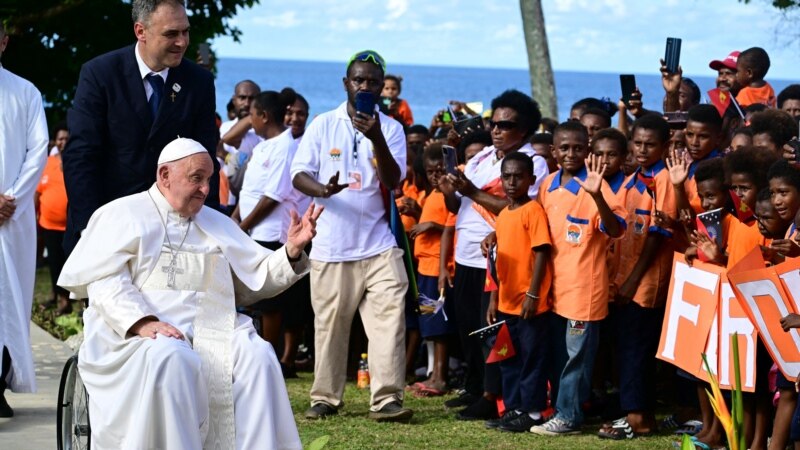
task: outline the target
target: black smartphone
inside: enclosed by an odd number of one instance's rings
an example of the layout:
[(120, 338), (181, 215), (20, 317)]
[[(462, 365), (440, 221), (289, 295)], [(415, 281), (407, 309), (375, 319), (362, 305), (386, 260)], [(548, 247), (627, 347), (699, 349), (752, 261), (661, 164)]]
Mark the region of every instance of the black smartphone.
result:
[(665, 57), (664, 59), (668, 73), (672, 74), (677, 73), (680, 61), (681, 42), (682, 42), (680, 38), (667, 37), (666, 44)]
[(453, 124), (455, 131), (463, 138), (468, 132), (472, 132), (483, 129), (483, 121), (482, 117), (478, 116), (475, 116), (467, 118), (454, 122)]
[(455, 174), (457, 165), (457, 157), (456, 150), (454, 147), (447, 145), (442, 145), (442, 151), (445, 164), (445, 170), (447, 174)]
[(688, 112), (684, 111), (676, 111), (672, 112), (665, 112), (663, 115), (664, 119), (669, 123), (670, 129), (684, 129), (688, 121)]
[(198, 51), (201, 65), (208, 66), (210, 63), (210, 47), (208, 43), (203, 42), (198, 44)]
[(375, 105), (375, 96), (370, 92), (363, 91), (359, 91), (356, 95), (356, 111), (364, 114), (371, 117), (374, 115)]
[(623, 102), (627, 105), (630, 100), (632, 95), (636, 88), (636, 82), (634, 74), (620, 74), (620, 81), (622, 94), (622, 98)]

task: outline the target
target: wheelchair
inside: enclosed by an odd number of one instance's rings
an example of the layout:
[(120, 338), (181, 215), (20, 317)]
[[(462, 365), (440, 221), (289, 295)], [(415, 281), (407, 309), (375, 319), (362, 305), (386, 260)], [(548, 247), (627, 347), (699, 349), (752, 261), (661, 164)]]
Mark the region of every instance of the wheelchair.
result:
[(91, 431), (89, 417), (89, 397), (78, 371), (78, 354), (76, 353), (65, 364), (59, 384), (57, 414), (57, 450), (90, 450)]

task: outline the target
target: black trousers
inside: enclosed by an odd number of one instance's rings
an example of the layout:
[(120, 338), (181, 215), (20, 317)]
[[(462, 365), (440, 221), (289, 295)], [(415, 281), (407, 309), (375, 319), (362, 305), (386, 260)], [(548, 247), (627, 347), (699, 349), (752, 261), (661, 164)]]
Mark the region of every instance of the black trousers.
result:
[(486, 270), (474, 268), (456, 263), (454, 284), (455, 312), (459, 338), (461, 344), (464, 361), (467, 365), (464, 388), (468, 393), (479, 396), (484, 392), (484, 376), (485, 360), (480, 341), (469, 333), (480, 328), (485, 320), (480, 314), (486, 310), (481, 307), (481, 301), (484, 287)]
[(67, 297), (70, 292), (56, 285), (59, 277), (66, 260), (66, 256), (63, 247), (65, 232), (56, 230), (50, 230), (42, 228), (41, 233), (48, 256), (47, 260), (50, 271), (50, 277), (54, 293)]

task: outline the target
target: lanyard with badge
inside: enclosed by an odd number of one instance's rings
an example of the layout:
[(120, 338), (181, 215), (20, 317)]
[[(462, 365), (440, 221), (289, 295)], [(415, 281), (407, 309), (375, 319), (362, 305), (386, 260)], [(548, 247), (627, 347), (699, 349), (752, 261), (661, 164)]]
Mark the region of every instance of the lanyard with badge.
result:
[(362, 139), (358, 139), (358, 132), (354, 127), (353, 141), (353, 145), (352, 149), (354, 169), (347, 172), (348, 182), (348, 190), (360, 191), (362, 188), (362, 174), (359, 168), (358, 155), (358, 147)]

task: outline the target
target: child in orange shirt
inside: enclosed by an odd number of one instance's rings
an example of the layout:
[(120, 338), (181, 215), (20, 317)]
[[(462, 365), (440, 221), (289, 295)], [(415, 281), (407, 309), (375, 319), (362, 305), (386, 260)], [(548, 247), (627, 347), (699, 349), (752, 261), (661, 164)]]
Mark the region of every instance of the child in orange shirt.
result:
[(620, 237), (625, 229), (625, 212), (602, 177), (605, 161), (589, 153), (587, 131), (578, 121), (560, 123), (554, 131), (554, 153), (562, 169), (546, 177), (540, 187), (538, 197), (547, 215), (553, 249), (553, 321), (558, 334), (551, 336), (558, 353), (567, 356), (567, 360), (554, 364), (556, 372), (550, 382), (556, 395), (556, 413), (547, 423), (531, 428), (532, 432), (540, 435), (557, 436), (579, 433), (584, 418), (581, 404), (589, 399), (594, 359), (597, 350), (600, 322), (608, 312), (608, 282), (606, 255), (609, 239)]
[(655, 431), (655, 357), (660, 335), (673, 258), (672, 229), (665, 227), (663, 218), (676, 218), (675, 192), (662, 158), (668, 146), (670, 131), (668, 123), (659, 115), (645, 115), (635, 121), (632, 127), (631, 150), (640, 166), (628, 179), (624, 185), (628, 230), (627, 236), (619, 241), (620, 265), (616, 279), (618, 291), (615, 301), (618, 325), (617, 344), (620, 378), (620, 405), (627, 415), (611, 424), (604, 425), (599, 432), (600, 438), (625, 439)]
[(775, 154), (750, 146), (746, 146), (724, 157), (725, 174), (726, 180), (730, 187), (731, 193), (739, 199), (740, 204), (736, 210), (737, 220), (733, 222), (730, 232), (727, 261), (727, 268), (731, 269), (755, 247), (763, 244), (763, 237), (758, 228), (755, 214), (756, 200), (758, 193), (768, 186), (767, 175), (768, 168), (779, 158)]
[(500, 419), (487, 422), (487, 426), (493, 426), (503, 431), (526, 432), (533, 426), (542, 423), (541, 411), (546, 408), (547, 380), (545, 367), (548, 344), (547, 319), (546, 313), (550, 308), (548, 298), (552, 274), (550, 268), (550, 237), (546, 218), (542, 206), (528, 197), (528, 190), (535, 180), (532, 158), (522, 153), (514, 152), (505, 156), (501, 164), (502, 187), (511, 203), (497, 215), (496, 228), (497, 256), (496, 262), (499, 291), (492, 291), (486, 321), (491, 324), (499, 320), (506, 320), (516, 355), (500, 362), (503, 398), (506, 412)]
[(384, 86), (381, 95), (388, 113), (386, 114), (397, 120), (406, 127), (412, 126), (414, 122), (413, 115), (410, 107), (407, 102), (399, 97), (402, 91), (402, 77), (389, 74), (384, 75)]
[(694, 174), (698, 164), (702, 161), (723, 156), (720, 146), (723, 138), (722, 127), (722, 118), (714, 106), (707, 104), (702, 104), (691, 107), (688, 112), (688, 118), (684, 134), (686, 142), (686, 150), (692, 160), (689, 166), (688, 177), (682, 188), (675, 187), (677, 207), (679, 211), (691, 207), (694, 214), (702, 211), (694, 178)]
[[(787, 258), (795, 258), (800, 257), (800, 249), (797, 242), (797, 215), (800, 210), (800, 171), (785, 160), (779, 160), (769, 169), (768, 176), (772, 204), (781, 220), (792, 221), (792, 225), (787, 231), (785, 239), (775, 239), (770, 245), (770, 249)], [(795, 412), (797, 401), (797, 394), (794, 383), (785, 378), (782, 372), (778, 371), (776, 382), (780, 395), (774, 419), (770, 448), (785, 448), (790, 439), (790, 429), (794, 427), (792, 416)], [(785, 331), (800, 326), (797, 315), (790, 314), (780, 320)]]
[(741, 88), (736, 97), (736, 101), (743, 107), (757, 103), (764, 104), (771, 108), (776, 108), (776, 99), (774, 91), (771, 85), (764, 80), (770, 66), (770, 60), (766, 51), (759, 47), (752, 47), (740, 53), (737, 60), (736, 66), (736, 79)]
[[(410, 230), (410, 237), (415, 241), (414, 254), (418, 261), (417, 270), (417, 284), (420, 295), (424, 295), (434, 301), (440, 297), (438, 283), (440, 272), (440, 253), (442, 233), (445, 227), (449, 213), (445, 205), (444, 196), (437, 188), (439, 178), (445, 174), (441, 144), (432, 144), (424, 152), (423, 157), (425, 173), (432, 188), (424, 203), (419, 220)], [(419, 327), (422, 338), (434, 343), (434, 357), (433, 370), (428, 380), (414, 384), (418, 396), (440, 396), (446, 393), (448, 364), (447, 336), (455, 332), (454, 323), (447, 317), (454, 317), (452, 308), (453, 298), (450, 287), (444, 287), (446, 303), (439, 311), (434, 313), (420, 305)]]

